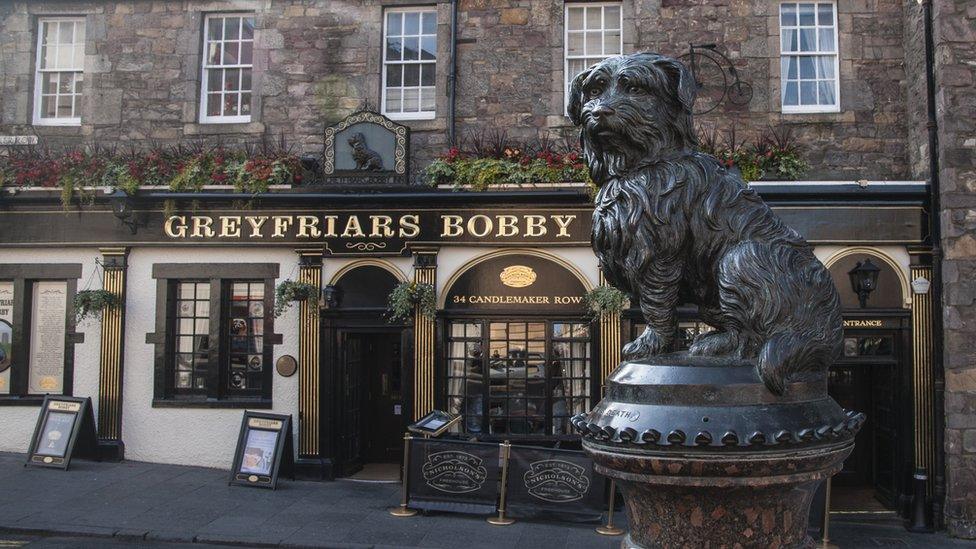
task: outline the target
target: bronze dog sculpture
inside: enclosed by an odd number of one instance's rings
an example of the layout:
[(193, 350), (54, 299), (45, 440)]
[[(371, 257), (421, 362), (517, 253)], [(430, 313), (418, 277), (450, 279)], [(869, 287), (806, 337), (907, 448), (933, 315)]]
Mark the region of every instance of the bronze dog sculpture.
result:
[(355, 169), (365, 171), (379, 171), (383, 170), (383, 163), (381, 155), (368, 147), (365, 137), (363, 133), (356, 133), (348, 139), (348, 143), (352, 149), (352, 156), (356, 164)]
[(696, 303), (702, 319), (716, 330), (698, 336), (689, 349), (689, 354), (754, 359), (760, 378), (773, 393), (782, 394), (789, 382), (824, 378), (828, 366), (841, 351), (842, 321), (838, 296), (830, 276), (804, 239), (775, 215), (737, 173), (725, 169), (714, 157), (694, 151), (697, 142), (691, 117), (696, 85), (689, 71), (677, 60), (650, 52), (609, 58), (580, 73), (572, 83), (568, 111), (573, 123), (581, 127), (580, 141), (593, 180), (600, 186), (593, 215), (592, 244), (608, 282), (632, 295), (638, 302), (648, 328), (622, 350), (630, 361), (670, 351), (677, 330), (676, 309), (682, 303)]

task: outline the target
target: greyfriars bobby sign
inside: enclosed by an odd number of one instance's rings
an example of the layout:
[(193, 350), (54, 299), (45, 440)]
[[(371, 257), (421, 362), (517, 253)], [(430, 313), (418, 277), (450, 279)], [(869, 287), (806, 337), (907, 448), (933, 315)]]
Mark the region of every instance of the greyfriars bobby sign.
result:
[(323, 171), (326, 177), (331, 178), (334, 183), (345, 185), (372, 184), (402, 185), (408, 183), (409, 129), (377, 113), (363, 110), (352, 114), (337, 124), (326, 129)]

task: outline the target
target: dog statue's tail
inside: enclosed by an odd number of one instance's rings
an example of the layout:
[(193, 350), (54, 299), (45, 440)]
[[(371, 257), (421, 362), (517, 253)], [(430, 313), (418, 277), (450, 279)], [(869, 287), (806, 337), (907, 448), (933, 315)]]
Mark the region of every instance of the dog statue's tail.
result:
[(772, 335), (762, 347), (757, 360), (757, 368), (759, 376), (770, 391), (777, 395), (784, 394), (787, 384), (798, 374), (804, 371), (815, 371), (824, 358), (825, 354), (829, 356), (831, 352), (829, 348), (818, 341), (811, 341), (809, 337), (793, 331), (786, 331)]

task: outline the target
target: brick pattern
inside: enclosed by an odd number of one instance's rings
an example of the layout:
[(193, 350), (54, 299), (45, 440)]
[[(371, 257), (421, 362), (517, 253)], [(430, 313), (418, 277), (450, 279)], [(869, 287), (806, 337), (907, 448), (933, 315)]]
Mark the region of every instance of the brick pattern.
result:
[(976, 287), (972, 284), (976, 274), (976, 92), (976, 6), (969, 0), (938, 0), (933, 3), (936, 70), (936, 102), (939, 130), (944, 296), (944, 340), (947, 484), (946, 515), (948, 532), (959, 537), (976, 538), (976, 346), (973, 342), (973, 334), (976, 329)]
[[(402, 0), (343, 2), (319, 0), (223, 0), (70, 2), (50, 0), (21, 1), (0, 3), (0, 134), (38, 133), (47, 143), (117, 143), (172, 142), (199, 136), (219, 138), (228, 143), (284, 134), (301, 152), (321, 152), (323, 128), (367, 102), (377, 108), (380, 95), (382, 6), (411, 4)], [(794, 127), (813, 167), (808, 179), (893, 179), (911, 176), (907, 138), (903, 34), (904, 6), (897, 0), (859, 0), (839, 2), (839, 28), (841, 51), (841, 113), (785, 116), (779, 112), (778, 2), (771, 0), (627, 0), (623, 2), (625, 51), (653, 50), (676, 55), (683, 53), (688, 42), (721, 44), (756, 93), (749, 106), (722, 108), (700, 119), (702, 124), (724, 128), (734, 122), (740, 138), (755, 135), (769, 124), (786, 123)], [(563, 2), (554, 0), (459, 0), (459, 21), (457, 122), (458, 136), (480, 128), (502, 128), (512, 137), (526, 138), (543, 133), (572, 139), (574, 132), (563, 114)], [(202, 13), (243, 8), (256, 12), (254, 123), (200, 126), (198, 118)], [(29, 128), (37, 14), (65, 13), (85, 15), (88, 30), (81, 128)], [(415, 170), (446, 149), (450, 3), (440, 2), (438, 8), (437, 119), (412, 122)]]

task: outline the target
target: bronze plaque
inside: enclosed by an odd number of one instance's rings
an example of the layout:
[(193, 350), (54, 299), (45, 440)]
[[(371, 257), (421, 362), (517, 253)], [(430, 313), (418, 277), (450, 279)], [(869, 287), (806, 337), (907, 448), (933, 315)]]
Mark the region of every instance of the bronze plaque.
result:
[(292, 355), (283, 355), (276, 360), (276, 369), (279, 375), (283, 377), (289, 377), (295, 374), (297, 370), (297, 361)]

